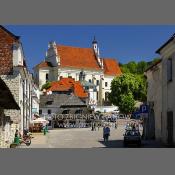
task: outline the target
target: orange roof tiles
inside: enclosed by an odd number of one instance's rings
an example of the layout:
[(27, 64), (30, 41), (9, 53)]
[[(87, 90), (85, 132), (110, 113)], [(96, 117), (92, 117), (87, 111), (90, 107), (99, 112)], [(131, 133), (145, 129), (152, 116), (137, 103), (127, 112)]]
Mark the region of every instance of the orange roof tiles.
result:
[(100, 69), (100, 67), (97, 62), (96, 57), (92, 48), (82, 48), (69, 46), (57, 45), (57, 50), (60, 57), (60, 66), (63, 67), (70, 67), (79, 68), (96, 69)]
[(36, 66), (39, 68), (49, 67), (53, 67), (51, 63), (46, 61), (44, 61), (40, 63)]
[(85, 92), (83, 87), (79, 81), (77, 81), (76, 83), (75, 81), (74, 87), (74, 91), (75, 95), (79, 97), (84, 98), (88, 97), (88, 94)]
[(105, 58), (104, 60), (103, 58), (104, 66), (104, 74), (113, 76), (117, 75), (121, 75), (122, 73), (120, 68), (116, 60), (114, 59)]
[(74, 94), (78, 97), (83, 98), (87, 98), (88, 96), (88, 95), (85, 91), (83, 87), (79, 81), (75, 81), (74, 79), (70, 78), (63, 78), (59, 81), (51, 82), (51, 86), (48, 90), (47, 88), (47, 91), (70, 91), (68, 90), (72, 89)]

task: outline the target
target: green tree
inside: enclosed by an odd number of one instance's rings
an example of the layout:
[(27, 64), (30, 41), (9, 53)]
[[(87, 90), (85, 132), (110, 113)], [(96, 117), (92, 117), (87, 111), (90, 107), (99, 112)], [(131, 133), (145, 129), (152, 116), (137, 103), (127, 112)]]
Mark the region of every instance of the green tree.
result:
[(119, 108), (121, 112), (125, 114), (132, 113), (134, 111), (135, 107), (134, 108), (135, 104), (135, 101), (133, 96), (131, 92), (127, 93), (129, 94), (122, 94), (121, 96), (121, 100), (119, 106), (121, 107)]
[(130, 73), (130, 71), (128, 67), (126, 66), (128, 65), (122, 65), (121, 68), (122, 73)]
[(129, 68), (129, 72), (134, 74), (137, 73), (137, 63), (134, 61), (129, 62), (127, 65), (128, 70)]
[[(118, 77), (115, 77), (111, 83), (111, 92), (109, 95), (109, 99), (114, 105), (118, 106), (120, 111), (125, 113), (130, 113), (134, 110), (135, 100), (144, 101), (146, 97), (146, 89), (145, 84), (146, 82), (143, 75), (137, 75), (129, 73), (125, 73)], [(127, 102), (130, 98), (131, 102)]]
[(51, 87), (51, 83), (49, 82), (46, 83), (42, 86), (41, 91), (44, 89), (47, 89)]
[(143, 61), (139, 61), (141, 62), (138, 62), (137, 67), (137, 74), (143, 74), (146, 69), (148, 66), (147, 62)]

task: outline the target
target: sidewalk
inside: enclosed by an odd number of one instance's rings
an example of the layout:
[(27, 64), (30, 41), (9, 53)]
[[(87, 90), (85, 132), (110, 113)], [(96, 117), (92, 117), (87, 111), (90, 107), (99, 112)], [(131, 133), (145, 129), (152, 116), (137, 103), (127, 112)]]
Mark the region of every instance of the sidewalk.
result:
[(25, 144), (20, 145), (19, 148), (49, 148), (47, 141), (47, 138), (49, 133), (48, 132), (45, 136), (43, 133), (32, 133), (32, 137), (33, 137), (31, 141), (31, 145), (30, 146), (26, 146)]

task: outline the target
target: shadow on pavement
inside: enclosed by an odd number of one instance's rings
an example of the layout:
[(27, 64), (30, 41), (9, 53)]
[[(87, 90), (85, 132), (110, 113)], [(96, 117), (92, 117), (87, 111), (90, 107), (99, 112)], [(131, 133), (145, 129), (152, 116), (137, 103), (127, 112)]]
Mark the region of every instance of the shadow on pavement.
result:
[(123, 140), (110, 140), (106, 142), (102, 141), (98, 141), (106, 147), (104, 148), (123, 148)]
[(108, 142), (100, 141), (98, 141), (106, 147), (102, 147), (105, 148), (163, 148), (163, 146), (159, 143), (161, 142), (157, 142), (154, 140), (142, 140), (142, 142), (141, 147), (138, 147), (138, 146), (134, 144), (129, 144), (131, 145), (124, 146), (123, 141), (124, 140), (109, 140)]

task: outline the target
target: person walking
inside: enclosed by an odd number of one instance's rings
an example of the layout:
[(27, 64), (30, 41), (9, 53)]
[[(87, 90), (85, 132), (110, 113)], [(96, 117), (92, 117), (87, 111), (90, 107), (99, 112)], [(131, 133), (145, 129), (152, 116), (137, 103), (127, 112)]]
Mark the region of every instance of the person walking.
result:
[(110, 130), (109, 126), (105, 126), (103, 129), (103, 137), (105, 142), (108, 141), (110, 134)]
[(100, 123), (98, 123), (98, 132), (100, 128)]
[(105, 129), (106, 131), (106, 126), (104, 124), (103, 131), (103, 138), (105, 143), (106, 139), (106, 134), (105, 136), (106, 132)]
[(94, 125), (95, 124), (91, 123), (92, 128), (91, 131), (94, 131)]
[(117, 129), (117, 122), (115, 122), (115, 129)]
[(108, 125), (106, 128), (106, 141), (108, 141), (110, 134), (110, 127)]
[(94, 129), (96, 132), (96, 122), (94, 122)]

